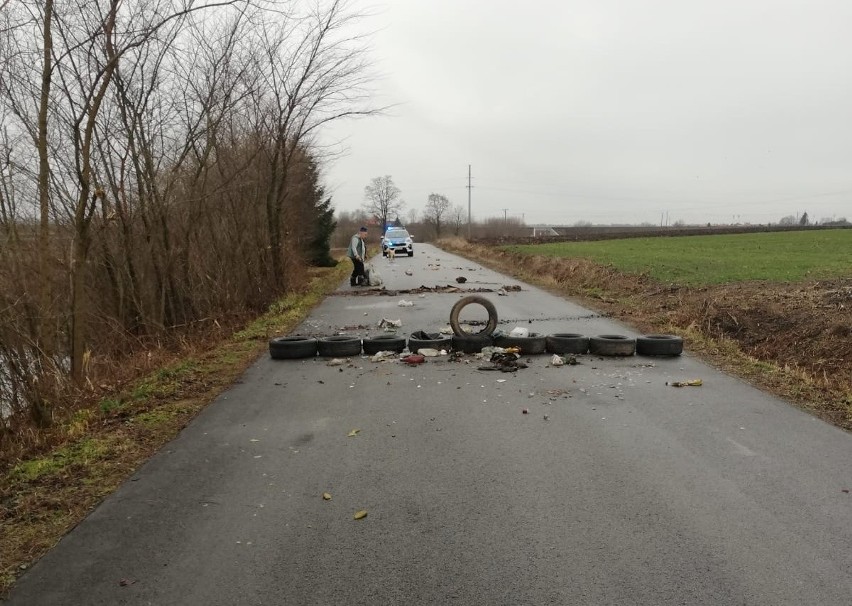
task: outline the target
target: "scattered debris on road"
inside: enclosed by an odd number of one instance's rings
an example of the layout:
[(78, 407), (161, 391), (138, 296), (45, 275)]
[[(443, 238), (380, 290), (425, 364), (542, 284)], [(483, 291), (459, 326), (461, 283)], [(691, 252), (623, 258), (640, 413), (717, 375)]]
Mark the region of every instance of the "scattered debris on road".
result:
[(380, 362), (392, 360), (396, 359), (397, 354), (391, 351), (379, 351), (369, 359), (373, 362)]
[(329, 501), (327, 500), (332, 500), (332, 496), (330, 493), (326, 492), (325, 491), (322, 495), (323, 500)]
[(410, 366), (415, 366), (421, 364), (425, 362), (425, 356), (421, 354), (410, 354), (400, 359), (405, 363)]
[(327, 366), (341, 366), (345, 364), (346, 363), (346, 359), (340, 358), (333, 358), (327, 362)]
[(355, 513), (353, 517), (355, 520), (359, 520), (363, 519), (367, 517), (368, 513), (366, 510), (360, 510), (356, 512)]
[(691, 379), (693, 380), (669, 382), (666, 382), (666, 384), (674, 387), (699, 386), (703, 385), (702, 379)]
[(414, 306), (414, 302), (409, 300), (402, 299), (396, 304), (400, 307), (412, 307)]
[(352, 429), (347, 435), (347, 437), (353, 437), (357, 436), (360, 432), (360, 429)]
[(490, 357), (490, 365), (479, 366), (479, 370), (488, 371), (515, 372), (520, 369), (528, 368), (527, 364), (519, 361), (520, 355), (516, 348), (507, 348), (502, 352), (493, 352)]

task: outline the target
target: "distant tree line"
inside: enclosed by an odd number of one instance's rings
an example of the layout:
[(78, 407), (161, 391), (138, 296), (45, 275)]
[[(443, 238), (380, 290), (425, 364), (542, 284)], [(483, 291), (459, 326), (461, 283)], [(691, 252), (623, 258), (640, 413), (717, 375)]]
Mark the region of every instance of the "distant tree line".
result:
[(69, 385), (90, 385), (116, 358), (192, 331), (210, 330), (231, 318), (263, 310), (281, 294), (305, 284), (305, 264), (330, 265), (329, 245), (335, 226), (334, 210), (320, 180), (320, 158), (312, 146), (318, 129), (335, 119), (372, 113), (369, 96), (370, 73), (363, 40), (347, 32), (356, 15), (342, 0), (282, 4), (273, 2), (164, 0), (150, 2), (22, 0), (6, 4), (0, 12), (0, 432), (25, 417), (44, 426)]

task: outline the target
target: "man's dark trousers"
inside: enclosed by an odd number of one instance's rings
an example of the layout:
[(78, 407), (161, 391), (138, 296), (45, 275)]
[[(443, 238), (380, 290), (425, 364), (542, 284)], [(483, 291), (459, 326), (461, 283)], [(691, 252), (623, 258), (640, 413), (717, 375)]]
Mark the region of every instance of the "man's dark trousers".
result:
[(352, 258), (352, 261), (354, 265), (354, 268), (350, 278), (350, 285), (353, 286), (357, 285), (357, 277), (361, 276), (363, 280), (366, 276), (365, 273), (365, 269), (364, 262), (358, 259)]

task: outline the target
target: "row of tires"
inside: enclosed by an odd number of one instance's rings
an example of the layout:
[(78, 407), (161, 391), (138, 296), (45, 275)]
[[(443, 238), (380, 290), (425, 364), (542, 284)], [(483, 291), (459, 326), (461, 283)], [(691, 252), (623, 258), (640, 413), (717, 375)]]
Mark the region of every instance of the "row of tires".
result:
[(506, 348), (517, 347), (523, 355), (548, 353), (563, 354), (591, 354), (605, 356), (630, 356), (634, 354), (654, 356), (678, 356), (684, 351), (682, 338), (672, 335), (646, 335), (635, 338), (619, 335), (602, 335), (589, 337), (573, 333), (558, 333), (545, 336), (534, 333), (524, 337), (515, 337), (507, 335), (474, 334), (443, 336), (439, 334), (419, 332), (411, 335), (408, 340), (398, 335), (381, 335), (362, 339), (354, 336), (335, 336), (319, 338), (303, 337), (280, 337), (272, 339), (269, 343), (270, 356), (274, 359), (292, 359), (313, 357), (317, 355), (325, 357), (346, 357), (364, 354), (373, 355), (381, 351), (400, 353), (407, 347), (413, 354), (423, 349), (452, 350), (470, 354), (481, 352), (484, 347), (493, 346)]

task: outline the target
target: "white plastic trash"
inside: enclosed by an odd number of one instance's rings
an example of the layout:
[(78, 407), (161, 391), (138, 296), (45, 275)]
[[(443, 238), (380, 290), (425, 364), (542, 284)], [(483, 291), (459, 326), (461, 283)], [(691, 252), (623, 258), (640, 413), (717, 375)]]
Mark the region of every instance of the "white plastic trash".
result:
[(398, 306), (401, 307), (410, 307), (414, 306), (414, 303), (415, 302), (403, 299), (398, 302)]
[(510, 331), (509, 336), (512, 337), (529, 337), (529, 329), (525, 327), (515, 327)]
[(556, 354), (554, 354), (551, 360), (551, 365), (554, 366), (562, 366), (565, 364), (565, 360), (563, 358)]

